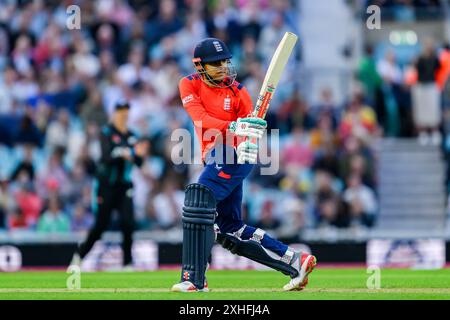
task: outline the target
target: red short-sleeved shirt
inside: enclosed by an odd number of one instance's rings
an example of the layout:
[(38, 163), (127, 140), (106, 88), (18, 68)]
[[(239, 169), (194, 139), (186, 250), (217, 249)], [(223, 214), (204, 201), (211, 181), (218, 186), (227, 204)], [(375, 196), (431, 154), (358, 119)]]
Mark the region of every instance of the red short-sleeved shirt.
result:
[(244, 139), (234, 135), (227, 130), (230, 123), (238, 118), (247, 117), (252, 111), (252, 103), (251, 98), (246, 88), (241, 84), (235, 81), (232, 86), (225, 88), (210, 87), (204, 83), (198, 74), (193, 74), (181, 79), (179, 83), (180, 96), (184, 107), (190, 116), (194, 123), (196, 133), (201, 145), (202, 156), (203, 160), (206, 154), (221, 138), (223, 143), (236, 147)]

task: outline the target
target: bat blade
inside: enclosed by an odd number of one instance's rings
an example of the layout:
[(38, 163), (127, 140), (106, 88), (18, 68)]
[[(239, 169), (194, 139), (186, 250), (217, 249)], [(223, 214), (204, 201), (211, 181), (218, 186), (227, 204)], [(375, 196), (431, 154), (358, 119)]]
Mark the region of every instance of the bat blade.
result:
[(287, 62), (297, 41), (298, 37), (294, 33), (286, 32), (279, 44), (272, 58), (257, 100), (252, 116), (264, 119), (277, 86)]

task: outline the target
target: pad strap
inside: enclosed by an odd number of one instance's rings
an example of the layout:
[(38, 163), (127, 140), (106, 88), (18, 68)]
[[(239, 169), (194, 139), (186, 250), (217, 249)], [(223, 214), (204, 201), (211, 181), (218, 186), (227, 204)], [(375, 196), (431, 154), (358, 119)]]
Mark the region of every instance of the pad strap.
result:
[(284, 255), (282, 256), (280, 260), (288, 264), (291, 264), (292, 259), (294, 258), (295, 252), (289, 249), (288, 249)]
[(261, 243), (262, 240), (265, 234), (265, 231), (259, 228), (257, 228), (254, 232), (250, 240), (252, 240), (256, 242)]

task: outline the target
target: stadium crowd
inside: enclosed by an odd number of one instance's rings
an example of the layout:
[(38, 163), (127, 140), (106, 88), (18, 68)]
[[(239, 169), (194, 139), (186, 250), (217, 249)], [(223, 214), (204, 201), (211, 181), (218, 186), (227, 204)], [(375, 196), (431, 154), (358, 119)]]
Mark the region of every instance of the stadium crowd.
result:
[[(177, 128), (193, 129), (180, 101), (177, 84), (181, 77), (193, 72), (191, 57), (194, 44), (206, 36), (219, 37), (228, 43), (233, 53), (233, 62), (238, 70), (238, 80), (246, 85), (255, 101), (274, 48), (286, 30), (297, 32), (297, 12), (293, 7), (294, 1), (282, 0), (266, 1), (239, 0), (195, 1), (179, 0), (143, 1), (102, 0), (98, 1), (75, 1), (81, 8), (81, 29), (69, 30), (66, 26), (66, 8), (74, 1), (63, 1), (58, 4), (46, 4), (42, 1), (7, 1), (0, 4), (0, 230), (35, 230), (39, 232), (84, 232), (92, 225), (94, 212), (91, 206), (92, 182), (100, 154), (99, 133), (101, 126), (107, 123), (115, 102), (124, 98), (131, 102), (130, 127), (139, 135), (148, 139), (151, 147), (142, 170), (133, 171), (135, 212), (137, 228), (141, 230), (168, 229), (180, 226), (185, 185), (196, 177), (198, 167), (184, 164), (176, 165), (171, 161), (171, 132)], [(268, 133), (279, 128), (280, 149), (268, 147), (269, 154), (280, 161), (280, 169), (275, 175), (260, 175), (256, 169), (246, 185), (244, 204), (245, 219), (251, 224), (287, 237), (300, 234), (304, 228), (370, 226), (376, 222), (377, 206), (376, 158), (372, 143), (383, 134), (402, 135), (391, 127), (376, 95), (379, 88), (386, 90), (386, 86), (394, 86), (403, 76), (389, 57), (376, 65), (369, 52), (356, 71), (362, 88), (352, 92), (344, 106), (336, 105), (330, 88), (323, 88), (320, 103), (311, 105), (299, 94), (296, 67), (287, 68), (285, 77), (268, 114)], [(300, 63), (300, 53), (290, 62), (294, 66)], [(402, 130), (411, 131), (412, 124), (408, 122)]]

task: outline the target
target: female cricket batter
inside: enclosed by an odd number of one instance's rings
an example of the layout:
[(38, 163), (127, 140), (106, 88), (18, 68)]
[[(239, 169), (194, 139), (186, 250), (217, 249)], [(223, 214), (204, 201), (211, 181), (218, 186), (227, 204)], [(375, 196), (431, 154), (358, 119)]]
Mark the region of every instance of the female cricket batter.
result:
[(302, 290), (308, 282), (308, 275), (316, 266), (316, 258), (311, 255), (294, 251), (279, 241), (274, 239), (262, 230), (246, 225), (241, 218), (242, 192), (243, 180), (248, 176), (257, 160), (258, 145), (252, 142), (262, 137), (267, 124), (265, 120), (249, 116), (252, 111), (252, 101), (247, 89), (235, 80), (237, 75), (230, 61), (232, 56), (224, 42), (215, 38), (206, 38), (195, 47), (193, 62), (197, 72), (181, 79), (179, 84), (180, 94), (184, 107), (192, 119), (202, 150), (202, 157), (205, 167), (197, 182), (187, 186), (183, 211), (183, 244), (181, 282), (174, 285), (171, 291), (184, 292), (209, 291), (205, 275), (211, 250), (215, 240), (234, 254), (241, 255), (289, 275), (292, 279), (283, 288), (287, 291)]

